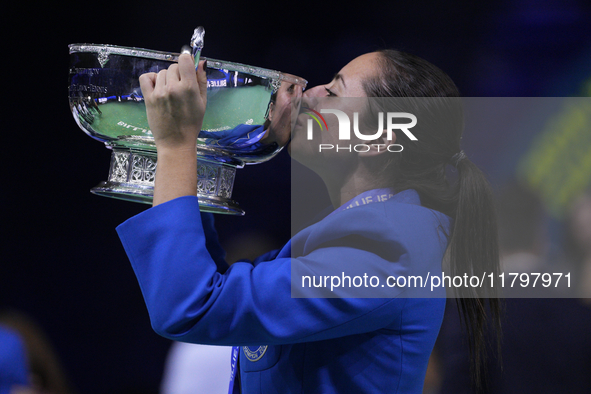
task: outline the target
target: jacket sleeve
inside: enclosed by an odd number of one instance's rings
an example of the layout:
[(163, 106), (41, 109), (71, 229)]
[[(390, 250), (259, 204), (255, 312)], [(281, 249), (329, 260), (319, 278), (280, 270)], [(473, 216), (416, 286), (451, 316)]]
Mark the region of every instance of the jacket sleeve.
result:
[(257, 261), (256, 265), (237, 262), (224, 273), (219, 272), (214, 255), (208, 246), (205, 230), (210, 223), (200, 214), (197, 197), (183, 197), (152, 208), (128, 220), (117, 228), (118, 233), (140, 284), (154, 330), (162, 336), (179, 341), (219, 345), (239, 345), (278, 344), (314, 341), (376, 330), (389, 326), (399, 318), (406, 302), (404, 298), (292, 298), (291, 274), (293, 264), (302, 272), (311, 271), (327, 259), (345, 255), (356, 261), (368, 260), (367, 252), (338, 245), (322, 248), (298, 258), (278, 257), (269, 262)]
[(224, 273), (229, 268), (229, 264), (225, 260), (226, 253), (219, 243), (218, 235), (214, 223), (214, 217), (212, 213), (202, 213), (200, 214), (205, 238), (205, 245), (208, 252), (212, 259), (216, 263), (217, 271)]

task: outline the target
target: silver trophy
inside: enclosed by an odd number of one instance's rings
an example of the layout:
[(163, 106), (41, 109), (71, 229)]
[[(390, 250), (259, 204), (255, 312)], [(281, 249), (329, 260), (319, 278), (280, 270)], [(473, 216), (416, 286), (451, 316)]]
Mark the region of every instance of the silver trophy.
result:
[[(178, 61), (179, 54), (137, 48), (89, 44), (70, 44), (69, 48), (70, 58), (69, 87), (69, 105), (76, 123), (89, 136), (102, 142), (112, 151), (108, 179), (90, 190), (94, 194), (131, 201), (151, 204), (157, 163), (156, 147), (147, 120), (144, 101), (139, 82), (139, 76), (148, 72), (157, 72)], [(240, 215), (245, 213), (231, 197), (236, 170), (247, 164), (261, 163), (274, 157), (289, 140), (289, 127), (273, 129), (269, 116), (278, 93), (287, 89), (303, 91), (308, 81), (285, 73), (237, 63), (208, 58), (206, 71), (208, 82), (208, 104), (197, 145), (198, 163), (196, 170), (198, 175), (197, 195), (202, 211)], [(196, 28), (191, 41), (191, 48), (184, 49), (193, 54), (197, 66), (203, 44), (204, 29)]]

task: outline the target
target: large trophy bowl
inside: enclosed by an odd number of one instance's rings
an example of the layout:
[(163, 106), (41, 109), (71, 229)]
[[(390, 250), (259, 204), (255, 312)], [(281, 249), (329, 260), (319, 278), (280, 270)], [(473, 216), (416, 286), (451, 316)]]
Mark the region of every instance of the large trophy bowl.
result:
[[(69, 46), (70, 58), (69, 87), (69, 105), (76, 123), (89, 136), (102, 142), (112, 151), (108, 179), (90, 190), (94, 194), (131, 201), (151, 204), (157, 163), (156, 147), (147, 121), (145, 105), (139, 82), (140, 75), (165, 69), (178, 60), (179, 54), (136, 48), (89, 44), (73, 44)], [(231, 198), (236, 169), (248, 164), (261, 163), (274, 157), (289, 140), (289, 130), (271, 130), (269, 115), (278, 92), (287, 89), (303, 91), (307, 83), (304, 79), (272, 70), (208, 58), (207, 62), (208, 96), (207, 108), (197, 146), (198, 164), (196, 169), (198, 176), (197, 196), (202, 211), (240, 215), (245, 213)]]

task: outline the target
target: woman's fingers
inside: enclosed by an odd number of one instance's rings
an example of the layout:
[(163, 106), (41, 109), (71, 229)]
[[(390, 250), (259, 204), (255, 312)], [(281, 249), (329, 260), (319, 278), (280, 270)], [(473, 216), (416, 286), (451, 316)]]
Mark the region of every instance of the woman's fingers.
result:
[(207, 77), (205, 68), (206, 66), (206, 61), (201, 61), (199, 64), (197, 72), (197, 79), (199, 87), (199, 92), (203, 103), (207, 103)]
[(172, 64), (166, 71), (166, 84), (169, 85), (173, 85), (177, 83), (181, 80), (181, 77), (179, 71), (179, 65), (177, 64)]
[(178, 62), (177, 70), (180, 80), (191, 83), (196, 80), (195, 73), (195, 68), (193, 59), (191, 55), (187, 54), (180, 54)]
[(160, 70), (157, 75), (156, 78), (156, 82), (154, 88), (156, 90), (160, 92), (162, 92), (166, 84), (166, 78), (167, 70)]
[(150, 72), (151, 73), (146, 73), (141, 75), (139, 79), (141, 91), (144, 98), (151, 95), (153, 92), (155, 87), (157, 75), (156, 73)]
[(199, 94), (204, 104), (207, 99), (207, 78), (205, 68), (206, 61), (200, 61), (196, 73), (193, 58), (187, 54), (183, 54), (179, 56), (178, 69), (179, 76), (181, 81), (189, 83), (189, 86), (192, 86), (193, 82), (196, 81), (199, 88)]
[(145, 97), (151, 95), (155, 89), (163, 93), (165, 86), (169, 85), (169, 89), (174, 89), (178, 83), (183, 82), (187, 87), (195, 86), (193, 82), (197, 82), (199, 87), (199, 94), (205, 103), (207, 91), (207, 79), (204, 67), (204, 61), (200, 62), (198, 71), (196, 72), (194, 67), (193, 58), (187, 54), (180, 54), (178, 64), (171, 64), (168, 69), (161, 70), (157, 73), (148, 73), (140, 75), (140, 86)]

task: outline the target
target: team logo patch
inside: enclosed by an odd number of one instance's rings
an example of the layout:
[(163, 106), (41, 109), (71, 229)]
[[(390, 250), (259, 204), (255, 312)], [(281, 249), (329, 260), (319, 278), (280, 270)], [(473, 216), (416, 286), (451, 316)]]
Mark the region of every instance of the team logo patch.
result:
[(269, 346), (243, 346), (243, 351), (245, 355), (248, 360), (253, 362), (257, 361), (261, 359), (265, 353), (268, 347)]

